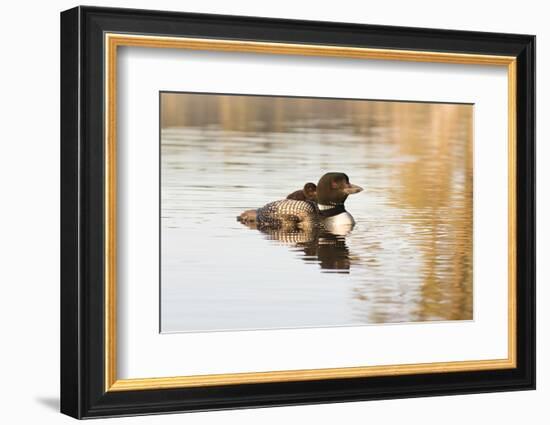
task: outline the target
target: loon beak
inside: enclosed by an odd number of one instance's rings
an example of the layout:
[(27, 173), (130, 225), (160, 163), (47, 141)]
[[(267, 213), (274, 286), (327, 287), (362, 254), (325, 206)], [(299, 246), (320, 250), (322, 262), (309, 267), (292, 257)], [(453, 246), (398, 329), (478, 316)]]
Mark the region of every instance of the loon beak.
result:
[(360, 187), (360, 186), (352, 184), (350, 184), (342, 190), (349, 195), (358, 193), (362, 191), (364, 189)]

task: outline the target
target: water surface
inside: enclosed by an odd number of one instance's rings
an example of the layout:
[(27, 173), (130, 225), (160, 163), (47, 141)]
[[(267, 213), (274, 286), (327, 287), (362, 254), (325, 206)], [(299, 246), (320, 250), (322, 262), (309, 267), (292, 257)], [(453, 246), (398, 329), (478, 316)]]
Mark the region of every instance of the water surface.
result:
[[(463, 105), (183, 94), (161, 94), (161, 331), (170, 332), (357, 325), (369, 324), (472, 319), (472, 105)], [(323, 232), (288, 234), (277, 232), (268, 234), (247, 228), (235, 220), (238, 213), (281, 198), (329, 171), (342, 171), (366, 190), (347, 199), (346, 208), (357, 221), (353, 231), (344, 237)]]

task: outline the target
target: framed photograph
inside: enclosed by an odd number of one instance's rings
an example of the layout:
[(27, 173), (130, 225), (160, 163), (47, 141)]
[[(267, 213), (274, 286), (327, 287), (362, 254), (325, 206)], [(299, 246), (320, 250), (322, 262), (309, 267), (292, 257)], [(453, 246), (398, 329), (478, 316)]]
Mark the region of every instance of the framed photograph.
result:
[(89, 7), (78, 7), (61, 13), (61, 193), (62, 197), (61, 356), (61, 412), (80, 418), (535, 389), (535, 75), (535, 36)]

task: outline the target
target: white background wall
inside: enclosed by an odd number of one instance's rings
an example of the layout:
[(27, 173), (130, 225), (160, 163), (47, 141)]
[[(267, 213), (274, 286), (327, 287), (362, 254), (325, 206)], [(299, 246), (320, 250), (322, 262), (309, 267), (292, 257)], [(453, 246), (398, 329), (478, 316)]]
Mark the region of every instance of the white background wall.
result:
[[(0, 420), (6, 424), (29, 423), (69, 423), (72, 419), (58, 414), (59, 348), (59, 12), (78, 4), (70, 1), (56, 0), (47, 2), (4, 2), (0, 19), (1, 42), (0, 53), (0, 183), (2, 200), (0, 210), (0, 273), (3, 292), (0, 301)], [(94, 5), (146, 8), (229, 14), (487, 31), (528, 33), (537, 35), (538, 115), (538, 244), (538, 391), (307, 406), (117, 419), (109, 421), (131, 424), (160, 423), (212, 424), (221, 422), (238, 424), (311, 422), (316, 423), (402, 423), (443, 424), (486, 423), (513, 424), (527, 420), (533, 424), (548, 423), (550, 416), (547, 406), (550, 399), (550, 345), (548, 291), (549, 269), (548, 264), (550, 227), (544, 217), (550, 217), (550, 198), (544, 183), (550, 179), (550, 167), (544, 165), (550, 158), (548, 117), (550, 113), (548, 101), (550, 68), (550, 29), (545, 1), (520, 1), (405, 1), (363, 2), (351, 0), (333, 2), (282, 0), (265, 2), (250, 0), (212, 0), (98, 1)]]

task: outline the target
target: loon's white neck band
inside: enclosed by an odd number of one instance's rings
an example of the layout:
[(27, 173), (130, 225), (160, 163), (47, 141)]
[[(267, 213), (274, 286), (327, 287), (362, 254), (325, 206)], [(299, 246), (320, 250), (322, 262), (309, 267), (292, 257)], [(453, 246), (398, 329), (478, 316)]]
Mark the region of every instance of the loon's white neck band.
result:
[(325, 210), (329, 210), (335, 208), (339, 206), (343, 206), (343, 204), (329, 205), (318, 204), (318, 206), (319, 210), (323, 211)]

